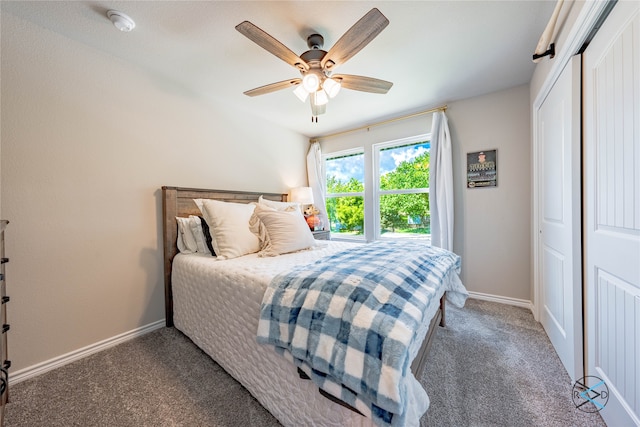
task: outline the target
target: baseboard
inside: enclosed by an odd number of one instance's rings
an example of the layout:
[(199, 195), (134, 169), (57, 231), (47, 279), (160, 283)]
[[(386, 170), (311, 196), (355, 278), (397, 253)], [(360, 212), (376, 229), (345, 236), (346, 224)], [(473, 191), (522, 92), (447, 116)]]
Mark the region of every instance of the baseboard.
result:
[[(165, 320), (163, 319), (133, 330), (110, 338), (38, 364), (11, 373), (10, 378), (10, 385), (35, 377), (49, 371), (68, 364), (85, 357), (160, 328), (165, 325)], [(482, 293), (473, 292), (469, 292), (469, 297), (476, 299), (489, 301), (526, 308), (533, 311), (533, 306), (531, 301)]]
[(519, 299), (508, 297), (494, 295), (475, 292), (469, 291), (469, 297), (471, 298), (488, 301), (511, 305), (521, 307), (528, 309), (533, 312), (533, 305), (531, 301), (527, 300)]
[(25, 368), (15, 372), (10, 372), (9, 379), (9, 385), (14, 384), (42, 374), (98, 352), (158, 329), (165, 325), (165, 320), (163, 319), (96, 343), (38, 364)]

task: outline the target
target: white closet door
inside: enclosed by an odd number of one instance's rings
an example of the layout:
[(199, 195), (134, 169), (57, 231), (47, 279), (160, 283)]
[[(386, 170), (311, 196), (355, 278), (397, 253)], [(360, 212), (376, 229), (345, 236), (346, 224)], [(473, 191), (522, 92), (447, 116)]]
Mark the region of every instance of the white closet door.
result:
[(539, 192), (538, 199), (539, 214), (538, 269), (541, 311), (539, 319), (573, 382), (583, 376), (582, 310), (581, 242), (580, 237), (581, 223), (580, 180), (581, 172), (580, 149), (580, 57), (574, 57), (567, 64), (538, 110), (537, 119), (539, 141), (538, 146), (538, 163), (541, 167), (537, 174)]
[(609, 426), (627, 426), (640, 425), (640, 1), (619, 1), (584, 53), (584, 143), (585, 177), (584, 185), (586, 322), (587, 373), (605, 380), (610, 398), (600, 413)]

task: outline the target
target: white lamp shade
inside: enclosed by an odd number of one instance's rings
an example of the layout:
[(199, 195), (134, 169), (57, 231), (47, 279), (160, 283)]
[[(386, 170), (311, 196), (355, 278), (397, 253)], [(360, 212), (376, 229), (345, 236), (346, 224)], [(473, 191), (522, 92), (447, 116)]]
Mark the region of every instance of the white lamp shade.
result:
[(323, 83), (323, 88), (326, 92), (329, 97), (333, 98), (337, 95), (341, 88), (341, 84), (334, 80), (330, 78), (327, 78)]
[(307, 73), (303, 78), (302, 82), (302, 86), (306, 89), (308, 93), (312, 93), (316, 91), (320, 85), (320, 81), (318, 76), (314, 73)]
[(319, 106), (324, 105), (328, 103), (328, 97), (325, 91), (323, 90), (319, 90), (313, 94), (314, 96), (314, 104)]
[(314, 204), (312, 188), (310, 187), (297, 187), (290, 190), (291, 200), (292, 202), (296, 202), (302, 205), (309, 204)]
[(304, 103), (307, 99), (309, 95), (309, 93), (302, 85), (298, 85), (294, 91), (293, 91), (296, 96)]

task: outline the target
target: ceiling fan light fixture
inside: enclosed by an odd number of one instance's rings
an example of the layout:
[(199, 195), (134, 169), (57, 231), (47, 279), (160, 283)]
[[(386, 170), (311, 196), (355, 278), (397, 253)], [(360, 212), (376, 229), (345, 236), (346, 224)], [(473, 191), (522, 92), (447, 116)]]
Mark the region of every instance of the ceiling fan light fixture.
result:
[(305, 89), (303, 85), (298, 85), (294, 91), (293, 92), (302, 102), (306, 102), (307, 99), (309, 95), (309, 92)]
[(320, 85), (320, 80), (318, 76), (314, 73), (308, 73), (303, 77), (302, 84), (303, 88), (309, 93), (313, 93), (317, 91)]
[(322, 84), (324, 90), (330, 98), (334, 98), (339, 92), (341, 88), (341, 84), (333, 79), (332, 78), (328, 78), (323, 82), (323, 86)]
[(317, 91), (313, 94), (314, 98), (313, 97), (314, 104), (318, 106), (325, 105), (327, 104), (329, 99), (328, 98), (327, 93), (322, 89)]
[(239, 32), (264, 49), (297, 69), (301, 73), (301, 78), (291, 79), (266, 85), (244, 92), (248, 96), (262, 95), (293, 86), (298, 86), (292, 91), (303, 103), (308, 98), (312, 112), (312, 122), (317, 122), (317, 116), (325, 113), (329, 99), (336, 97), (344, 81), (346, 89), (375, 93), (387, 93), (393, 83), (369, 77), (353, 75), (332, 75), (334, 68), (346, 62), (376, 37), (390, 22), (375, 6), (346, 31), (328, 51), (323, 50), (324, 38), (316, 32), (307, 38), (308, 51), (298, 55), (266, 32), (248, 21), (243, 21), (235, 27)]

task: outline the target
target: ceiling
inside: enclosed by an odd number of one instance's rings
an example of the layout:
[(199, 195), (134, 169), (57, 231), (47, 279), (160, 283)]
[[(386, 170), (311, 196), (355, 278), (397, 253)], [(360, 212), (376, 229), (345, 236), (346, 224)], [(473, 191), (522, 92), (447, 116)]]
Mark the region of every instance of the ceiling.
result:
[[(134, 64), (142, 69), (166, 88), (223, 108), (234, 109), (250, 118), (255, 115), (309, 137), (324, 135), (439, 106), (450, 102), (529, 83), (534, 69), (531, 55), (556, 3), (552, 1), (350, 1), (346, 2), (296, 1), (145, 1), (85, 2), (73, 1), (35, 2), (2, 0), (2, 13), (9, 13)], [(243, 92), (249, 89), (299, 76), (296, 69), (266, 51), (235, 30), (234, 26), (246, 19), (270, 34), (298, 55), (307, 50), (306, 37), (315, 32), (324, 36), (326, 51), (359, 19), (373, 7), (377, 7), (391, 22), (375, 39), (356, 55), (337, 69), (338, 73), (363, 75), (393, 82), (393, 86), (386, 95), (344, 90), (328, 103), (326, 114), (319, 116), (318, 123), (311, 123), (311, 112), (308, 102), (304, 104), (288, 89), (256, 97), (244, 96)], [(119, 32), (106, 17), (109, 8), (124, 12), (136, 21), (136, 28), (130, 33)]]

